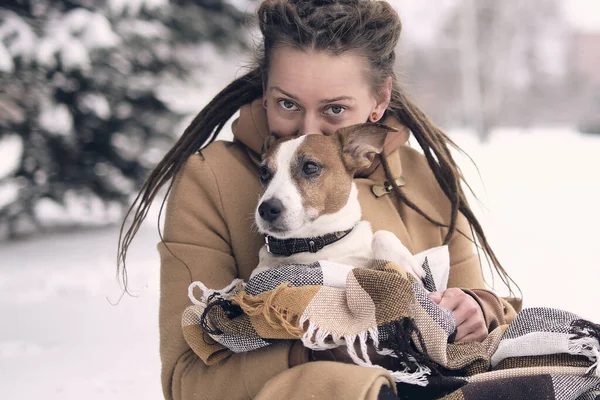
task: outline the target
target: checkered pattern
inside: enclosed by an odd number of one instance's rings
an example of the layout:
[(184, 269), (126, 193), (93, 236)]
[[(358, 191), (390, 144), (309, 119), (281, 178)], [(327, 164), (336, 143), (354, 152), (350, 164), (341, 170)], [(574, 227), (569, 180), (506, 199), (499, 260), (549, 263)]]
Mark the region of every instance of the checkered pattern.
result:
[[(306, 346), (322, 350), (358, 341), (362, 343), (377, 337), (382, 352), (392, 354), (396, 360), (396, 369), (389, 371), (399, 384), (398, 390), (411, 398), (438, 399), (522, 399), (591, 400), (600, 392), (600, 374), (593, 365), (598, 361), (595, 355), (600, 349), (600, 327), (580, 319), (576, 314), (548, 308), (533, 308), (522, 311), (509, 326), (498, 327), (481, 343), (451, 343), (457, 327), (453, 315), (430, 300), (425, 287), (395, 264), (378, 262), (365, 268), (345, 269), (329, 263), (325, 274), (320, 263), (305, 265), (287, 265), (262, 272), (251, 279), (241, 290), (212, 296), (204, 303), (192, 305), (185, 310), (182, 321), (184, 335), (191, 348), (208, 364), (214, 364), (233, 352), (244, 352), (266, 347), (279, 340), (302, 339)], [(426, 273), (424, 285), (430, 289), (436, 290), (426, 257), (423, 267)], [(332, 276), (336, 282), (346, 282), (345, 287), (327, 286)], [(366, 361), (355, 355), (357, 364), (369, 366)]]
[(585, 376), (561, 375), (555, 375), (551, 377), (556, 400), (560, 400), (579, 399), (583, 394), (591, 392), (589, 391), (600, 389), (600, 378)]
[(529, 308), (523, 310), (508, 328), (504, 335), (504, 339), (512, 339), (532, 333), (537, 332), (545, 332), (569, 334), (571, 329), (571, 323), (581, 318), (576, 315), (567, 311), (548, 308)]
[(323, 285), (323, 274), (320, 263), (316, 262), (311, 264), (300, 264), (284, 265), (277, 268), (270, 269), (258, 274), (247, 283), (245, 290), (249, 295), (257, 295), (260, 293), (273, 290), (284, 282), (288, 282), (293, 286), (300, 287), (310, 285)]
[(425, 277), (422, 279), (424, 288), (429, 292), (433, 292), (437, 291), (436, 284), (434, 280), (432, 272), (430, 268), (428, 259), (426, 256), (425, 259), (422, 265), (423, 270), (425, 273)]

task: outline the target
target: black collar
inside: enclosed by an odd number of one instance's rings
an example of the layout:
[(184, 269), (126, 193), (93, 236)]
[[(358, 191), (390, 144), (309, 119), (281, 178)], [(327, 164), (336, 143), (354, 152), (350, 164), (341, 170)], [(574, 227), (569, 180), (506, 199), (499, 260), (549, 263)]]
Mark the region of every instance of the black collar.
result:
[(274, 255), (289, 256), (299, 253), (306, 252), (315, 253), (330, 244), (337, 242), (349, 234), (354, 228), (354, 227), (348, 230), (330, 233), (319, 237), (303, 238), (279, 239), (266, 235), (265, 240), (268, 252)]

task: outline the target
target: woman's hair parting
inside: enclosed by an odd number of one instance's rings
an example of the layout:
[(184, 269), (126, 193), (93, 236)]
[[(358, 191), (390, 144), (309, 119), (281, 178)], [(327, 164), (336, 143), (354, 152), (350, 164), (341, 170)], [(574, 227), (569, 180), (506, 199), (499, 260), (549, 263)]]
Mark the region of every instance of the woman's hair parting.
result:
[(464, 179), (450, 152), (449, 146), (459, 149), (439, 128), (434, 125), (398, 85), (394, 72), (396, 47), (402, 27), (398, 14), (388, 2), (365, 0), (264, 0), (258, 10), (258, 23), (263, 39), (257, 50), (256, 66), (222, 90), (193, 120), (176, 143), (150, 174), (124, 219), (119, 240), (117, 271), (127, 291), (127, 272), (125, 264), (127, 251), (159, 190), (179, 172), (189, 157), (215, 140), (222, 128), (240, 107), (262, 96), (263, 84), (267, 80), (270, 60), (276, 48), (286, 46), (303, 51), (322, 51), (337, 55), (351, 51), (363, 57), (369, 66), (367, 70), (375, 95), (379, 95), (389, 77), (393, 78), (391, 101), (386, 113), (394, 114), (411, 132), (422, 149), (435, 178), (451, 203), (450, 224), (444, 224), (429, 217), (404, 195), (390, 175), (386, 160), (382, 156), (382, 163), (395, 192), (404, 203), (432, 223), (447, 230), (444, 242), (448, 243), (455, 233), (472, 237), (456, 230), (456, 223), (459, 212), (467, 218), (476, 241), (512, 294), (511, 279), (503, 268), (490, 246), (479, 222), (469, 206), (461, 184)]

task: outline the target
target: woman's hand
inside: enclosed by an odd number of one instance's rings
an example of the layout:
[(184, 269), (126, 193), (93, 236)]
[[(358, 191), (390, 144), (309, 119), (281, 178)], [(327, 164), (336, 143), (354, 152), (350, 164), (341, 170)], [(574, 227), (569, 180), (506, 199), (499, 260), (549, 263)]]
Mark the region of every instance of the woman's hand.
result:
[(428, 295), (439, 306), (452, 312), (456, 321), (457, 329), (456, 342), (481, 342), (488, 336), (488, 332), (483, 312), (475, 299), (463, 291), (457, 288), (449, 288), (442, 292), (433, 292)]

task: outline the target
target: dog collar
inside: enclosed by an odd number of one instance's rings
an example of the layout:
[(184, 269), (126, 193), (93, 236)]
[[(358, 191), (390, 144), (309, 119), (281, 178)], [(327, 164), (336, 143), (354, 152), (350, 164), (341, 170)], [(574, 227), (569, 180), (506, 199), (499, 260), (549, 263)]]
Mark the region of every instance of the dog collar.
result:
[(350, 233), (355, 228), (353, 227), (348, 230), (330, 233), (319, 237), (303, 238), (279, 239), (266, 235), (265, 240), (266, 247), (268, 252), (274, 255), (289, 256), (299, 253), (306, 252), (315, 253), (327, 246), (340, 240)]

